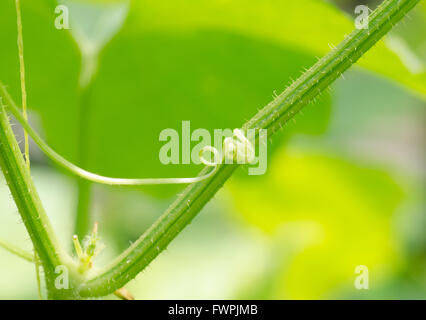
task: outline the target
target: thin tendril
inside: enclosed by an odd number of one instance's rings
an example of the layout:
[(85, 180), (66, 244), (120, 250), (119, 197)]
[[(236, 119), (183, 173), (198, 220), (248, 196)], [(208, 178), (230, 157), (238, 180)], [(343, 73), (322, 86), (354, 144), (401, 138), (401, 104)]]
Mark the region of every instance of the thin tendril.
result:
[(38, 256), (36, 251), (34, 249), (34, 259), (36, 274), (37, 288), (38, 296), (40, 300), (43, 300), (42, 292), (41, 287), (41, 281), (40, 270), (41, 264)]
[[(20, 71), (20, 76), (21, 94), (23, 115), (23, 119), (28, 122), (27, 103), (27, 96), (26, 87), (25, 72), (24, 49), (21, 10), (20, 0), (16, 0), (17, 28), (17, 38), (19, 59)], [(40, 265), (38, 257), (36, 252), (34, 249), (34, 258), (36, 274), (37, 282), (38, 295), (41, 301), (42, 297), (41, 291), (40, 270)], [(24, 153), (25, 155), (26, 165), (29, 171), (30, 169), (29, 142), (28, 133), (24, 128), (25, 151)]]
[[(85, 170), (70, 162), (57, 153), (40, 137), (23, 116), (19, 110), (3, 84), (0, 81), (0, 94), (6, 101), (6, 106), (9, 110), (28, 133), (43, 152), (53, 161), (60, 166), (74, 174), (84, 179), (101, 184), (114, 185), (126, 185), (130, 186), (145, 185), (183, 184), (189, 184), (199, 182), (209, 178), (218, 170), (218, 165), (222, 163), (223, 157), (217, 149), (211, 146), (205, 146), (200, 153), (200, 161), (205, 165), (214, 169), (202, 176), (186, 178), (147, 178), (137, 179), (115, 178), (103, 176)], [(236, 160), (240, 163), (250, 163), (254, 156), (254, 148), (250, 141), (245, 137), (243, 132), (239, 129), (233, 129), (234, 137), (225, 139), (224, 146), (224, 150), (225, 158)], [(212, 153), (214, 161), (207, 160), (203, 155), (208, 152)]]
[(0, 82), (0, 93), (5, 100), (6, 106), (22, 126), (28, 133), (43, 152), (53, 161), (60, 166), (74, 174), (84, 179), (101, 184), (114, 185), (127, 185), (131, 186), (144, 185), (180, 184), (189, 184), (199, 182), (208, 179), (217, 171), (218, 165), (221, 161), (217, 153), (215, 153), (215, 161), (207, 163), (203, 158), (201, 160), (203, 163), (214, 168), (208, 173), (202, 176), (186, 178), (154, 178), (132, 179), (106, 177), (93, 173), (81, 168), (70, 162), (57, 153), (40, 137), (23, 116), (17, 107), (15, 103), (7, 91), (4, 85)]
[[(22, 100), (22, 104), (23, 116), (26, 121), (28, 121), (27, 107), (27, 97), (25, 75), (24, 50), (22, 24), (21, 9), (20, 0), (16, 0), (17, 25), (17, 37), (19, 58), (20, 72), (20, 79)], [(28, 133), (24, 129), (25, 149), (25, 158), (27, 167), (30, 169), (29, 144)]]
[(12, 254), (30, 262), (34, 262), (34, 257), (32, 253), (24, 250), (10, 243), (0, 239), (0, 247), (1, 247), (6, 250)]
[(0, 247), (1, 247), (6, 250), (12, 254), (28, 261), (29, 262), (33, 262), (35, 263), (38, 294), (38, 295), (41, 301), (42, 299), (41, 285), (40, 270), (40, 261), (37, 254), (35, 250), (34, 249), (34, 253), (29, 252), (22, 249), (5, 241), (1, 240), (0, 241)]

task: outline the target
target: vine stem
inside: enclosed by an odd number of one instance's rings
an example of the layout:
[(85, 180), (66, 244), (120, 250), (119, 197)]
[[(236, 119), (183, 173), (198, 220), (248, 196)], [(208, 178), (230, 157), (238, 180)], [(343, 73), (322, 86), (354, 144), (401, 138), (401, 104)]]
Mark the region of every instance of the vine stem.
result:
[[(318, 96), (360, 58), (421, 0), (385, 0), (369, 17), (369, 29), (356, 29), (328, 54), (321, 59), (273, 101), (265, 107), (243, 126), (244, 131), (251, 128), (268, 129), (268, 138), (279, 130), (306, 105)], [(170, 242), (184, 229), (223, 185), (236, 169), (238, 165), (220, 165), (215, 173), (210, 179), (188, 186), (185, 190), (169, 208), (144, 234), (125, 251), (91, 278), (82, 284), (79, 292), (81, 296), (99, 296), (106, 295), (123, 286), (140, 272), (165, 249)], [(206, 175), (206, 168), (199, 175)]]
[[(17, 27), (18, 45), (18, 49), (20, 69), (20, 73), (21, 95), (22, 99), (23, 119), (28, 122), (27, 103), (26, 80), (25, 73), (24, 47), (23, 36), (23, 30), (22, 21), (20, 0), (16, 0)], [(40, 271), (40, 266), (39, 259), (35, 250), (34, 251), (34, 256), (36, 277), (37, 283), (38, 294), (40, 301), (42, 298), (41, 288)], [(24, 151), (27, 168), (30, 172), (30, 162), (29, 143), (28, 132), (24, 129), (24, 133), (25, 153)]]
[[(25, 75), (24, 48), (23, 37), (23, 30), (21, 13), (21, 9), (20, 0), (15, 0), (16, 5), (17, 23), (18, 50), (20, 70), (20, 82), (21, 88), (22, 104), (23, 116), (26, 121), (28, 121), (27, 104), (27, 97)], [(25, 151), (25, 158), (27, 167), (30, 168), (29, 145), (28, 133), (24, 129)]]
[(0, 99), (0, 167), (3, 172), (17, 207), (37, 253), (43, 265), (48, 282), (54, 278), (55, 267), (69, 261), (67, 256), (59, 245), (49, 220), (42, 205), (38, 194), (32, 180), (27, 166), (23, 158), (8, 119), (5, 109)]
[(221, 160), (217, 150), (211, 150), (214, 148), (207, 148), (212, 152), (214, 151), (215, 162), (208, 162), (201, 156), (200, 158), (201, 162), (208, 166), (213, 168), (209, 173), (203, 176), (194, 177), (172, 178), (146, 178), (134, 179), (118, 178), (102, 176), (86, 170), (67, 160), (52, 149), (35, 131), (21, 113), (3, 83), (0, 81), (0, 95), (5, 100), (6, 108), (18, 121), (41, 150), (54, 162), (61, 167), (73, 174), (85, 180), (101, 184), (120, 186), (126, 185), (129, 186), (150, 185), (173, 184), (189, 184), (198, 182), (207, 179), (213, 175), (218, 164)]
[[(307, 104), (312, 101), (362, 56), (421, 0), (385, 0), (370, 16), (370, 24), (368, 29), (355, 30), (333, 50), (319, 61), (273, 101), (264, 108), (243, 126), (243, 130), (254, 128), (267, 130), (270, 137), (279, 130)], [(146, 267), (192, 220), (223, 185), (239, 165), (233, 165), (219, 165), (211, 178), (191, 185), (184, 191), (161, 217), (134, 243), (125, 251), (108, 265), (102, 268), (88, 279), (77, 279), (74, 274), (71, 280), (77, 291), (67, 296), (77, 297), (104, 296), (122, 287)], [(29, 171), (12, 130), (4, 107), (0, 99), (0, 165), (22, 218), (45, 271), (48, 290), (53, 287), (55, 267), (62, 264), (73, 265), (70, 258), (59, 245), (32, 181)], [(205, 168), (199, 175), (206, 175), (209, 169)]]

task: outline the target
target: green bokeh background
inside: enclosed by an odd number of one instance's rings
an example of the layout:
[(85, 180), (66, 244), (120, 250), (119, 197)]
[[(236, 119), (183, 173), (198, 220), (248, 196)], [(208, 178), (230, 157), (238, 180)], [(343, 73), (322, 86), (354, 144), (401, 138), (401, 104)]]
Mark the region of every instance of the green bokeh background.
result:
[[(411, 14), (326, 92), (275, 137), (269, 147), (267, 174), (260, 176), (247, 176), (247, 168), (240, 169), (197, 217), (157, 259), (127, 287), (139, 299), (359, 299), (426, 298), (425, 126), (426, 88), (426, 41), (425, 26), (426, 8), (424, 0)], [(60, 1), (70, 8), (71, 30), (58, 30), (54, 27), (56, 0), (22, 0), (27, 81), (31, 122), (56, 150), (72, 161), (78, 161), (81, 151), (87, 156), (87, 169), (109, 176), (132, 177), (194, 176), (200, 168), (194, 165), (162, 165), (157, 157), (160, 148), (159, 133), (166, 128), (180, 129), (182, 120), (190, 120), (192, 129), (237, 128), (341, 40), (353, 29), (353, 10), (358, 1), (274, 0)], [(95, 263), (101, 266), (118, 254), (143, 233), (183, 188), (177, 186), (132, 188), (94, 186), (91, 212), (99, 223), (102, 240), (106, 247)], [(51, 164), (35, 146), (31, 146), (32, 174), (48, 214), (64, 246), (70, 246), (77, 196), (76, 180)], [(0, 4), (0, 79), (19, 103), (19, 70), (16, 40), (16, 14), (13, 0), (3, 0)], [(0, 299), (32, 299), (37, 297), (34, 266), (0, 249)], [(0, 238), (30, 250), (31, 244), (3, 178), (0, 174)], [(81, 72), (89, 56), (97, 64), (91, 94), (84, 119), (79, 116)], [(358, 290), (354, 287), (355, 269), (360, 264), (369, 268), (369, 290)], [(82, 122), (87, 124), (83, 150), (78, 138)], [(16, 133), (22, 140), (22, 131), (15, 125)], [(378, 1), (370, 1), (372, 10)]]

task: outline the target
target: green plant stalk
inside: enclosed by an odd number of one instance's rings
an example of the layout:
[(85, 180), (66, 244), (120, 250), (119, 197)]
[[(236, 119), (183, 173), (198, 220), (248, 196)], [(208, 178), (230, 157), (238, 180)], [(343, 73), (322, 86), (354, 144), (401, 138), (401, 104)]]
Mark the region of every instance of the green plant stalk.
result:
[(9, 122), (4, 106), (0, 100), (0, 165), (26, 228), (29, 234), (35, 249), (42, 262), (47, 278), (53, 279), (56, 266), (62, 264), (66, 259), (66, 255), (60, 247), (54, 233), (49, 220), (43, 208), (38, 194), (36, 190), (25, 162)]
[[(24, 120), (28, 120), (27, 107), (27, 96), (25, 76), (24, 46), (23, 35), (23, 30), (21, 12), (21, 7), (20, 0), (16, 0), (17, 26), (18, 43), (18, 47), (20, 70), (21, 96), (22, 98), (22, 107)], [(36, 252), (34, 249), (34, 256), (37, 284), (39, 299), (42, 299), (41, 289), (40, 274), (40, 266), (38, 257)], [(27, 166), (30, 172), (30, 161), (29, 144), (28, 133), (24, 128), (25, 151), (24, 153)]]
[[(20, 0), (16, 0), (17, 25), (18, 45), (19, 60), (20, 70), (20, 82), (21, 86), (22, 106), (24, 119), (28, 121), (27, 106), (27, 97), (25, 75), (24, 50), (23, 34), (23, 30), (21, 12), (21, 7)], [(28, 168), (30, 168), (29, 147), (28, 133), (24, 130), (25, 150), (24, 155), (25, 153), (25, 158)]]
[(78, 192), (77, 207), (75, 221), (75, 225), (74, 234), (79, 235), (80, 238), (84, 238), (90, 228), (91, 218), (90, 211), (91, 203), (92, 187), (92, 183), (81, 178), (78, 178), (77, 187), (78, 185)]
[[(79, 88), (80, 92), (79, 113), (78, 126), (79, 124), (78, 145), (78, 164), (83, 167), (87, 167), (89, 160), (89, 139), (91, 112), (92, 108), (91, 103), (91, 99), (94, 80), (97, 73), (97, 68), (98, 52), (82, 52), (82, 58), (80, 74), (80, 83)], [(75, 219), (75, 234), (83, 239), (88, 234), (92, 224), (90, 210), (91, 206), (92, 188), (92, 183), (83, 179), (78, 179), (78, 192), (77, 207)]]
[[(91, 96), (92, 80), (86, 86), (81, 88), (79, 115), (79, 123), (78, 148), (78, 161), (80, 166), (86, 167), (88, 162), (88, 137), (90, 118), (90, 98)], [(80, 178), (78, 180), (78, 194), (77, 207), (75, 221), (75, 228), (74, 233), (82, 239), (87, 235), (91, 227), (91, 217), (90, 213), (92, 189), (92, 183)]]
[[(80, 297), (74, 288), (78, 287), (84, 279), (77, 271), (77, 265), (59, 244), (50, 222), (41, 203), (40, 199), (13, 132), (7, 116), (3, 102), (0, 97), (0, 169), (2, 170), (19, 212), (33, 244), (36, 254), (39, 258), (45, 274), (47, 292), (50, 299), (75, 299)], [(69, 274), (69, 289), (57, 289), (55, 285), (56, 273), (56, 267), (61, 265), (67, 267)]]
[[(368, 29), (355, 30), (327, 55), (321, 59), (273, 101), (264, 108), (243, 126), (245, 130), (251, 128), (268, 129), (268, 138), (279, 130), (307, 104), (311, 102), (361, 57), (416, 5), (421, 0), (385, 0), (369, 17), (370, 21)], [(210, 179), (188, 186), (184, 192), (154, 224), (135, 242), (125, 251), (80, 287), (80, 296), (101, 296), (106, 295), (123, 286), (132, 279), (163, 251), (167, 246), (192, 220), (204, 206), (216, 193), (233, 173), (238, 165), (221, 165)], [(206, 174), (206, 168), (199, 175)]]

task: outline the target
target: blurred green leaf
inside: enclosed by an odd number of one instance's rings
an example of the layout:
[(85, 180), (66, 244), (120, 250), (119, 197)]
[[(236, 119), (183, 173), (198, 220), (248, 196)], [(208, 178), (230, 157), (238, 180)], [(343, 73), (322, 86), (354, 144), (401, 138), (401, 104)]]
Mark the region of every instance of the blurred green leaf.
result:
[[(395, 267), (398, 262), (398, 249), (393, 245), (391, 222), (394, 214), (404, 197), (404, 192), (387, 173), (379, 170), (354, 164), (346, 161), (293, 149), (274, 156), (268, 175), (242, 182), (235, 178), (229, 185), (237, 208), (241, 213), (241, 219), (273, 236), (286, 230), (295, 237), (310, 239), (310, 245), (297, 253), (286, 266), (278, 280), (281, 293), (275, 292), (280, 298), (324, 298), (329, 297), (330, 291), (340, 285), (352, 286), (355, 278), (354, 270), (357, 265), (366, 265), (376, 277), (390, 271), (390, 265)], [(304, 233), (299, 236), (291, 231), (293, 226), (301, 223), (306, 225), (298, 231)], [(314, 223), (316, 227), (308, 227)], [(284, 246), (290, 242), (285, 240)]]
[[(305, 0), (293, 1), (289, 0), (253, 1), (238, 0), (234, 1), (210, 0), (194, 0), (164, 1), (160, 4), (145, 0), (132, 2), (133, 6), (132, 11), (138, 13), (137, 18), (129, 20), (130, 27), (136, 30), (140, 28), (163, 30), (185, 31), (190, 32), (201, 29), (213, 29), (233, 32), (251, 37), (260, 38), (281, 45), (306, 51), (318, 56), (326, 54), (332, 46), (343, 40), (345, 35), (350, 33), (354, 28), (354, 21), (333, 6), (321, 0)], [(380, 42), (357, 63), (361, 66), (391, 78), (415, 90), (425, 97), (426, 93), (426, 75), (424, 71), (420, 74), (411, 74), (400, 60), (397, 55)]]
[[(180, 129), (182, 120), (191, 120), (192, 130), (200, 127), (210, 129), (239, 127), (242, 122), (271, 100), (273, 92), (279, 92), (305, 69), (316, 61), (314, 55), (321, 55), (329, 50), (329, 44), (343, 40), (344, 32), (352, 30), (352, 23), (338, 10), (323, 2), (311, 0), (297, 1), (246, 2), (198, 1), (183, 0), (162, 2), (136, 1), (131, 2), (130, 14), (123, 28), (101, 54), (98, 73), (95, 79), (88, 112), (88, 169), (107, 175), (128, 177), (187, 176), (198, 172), (191, 166), (163, 166), (158, 159), (158, 152), (162, 145), (158, 140), (159, 133), (166, 128)], [(24, 3), (24, 32), (30, 104), (41, 114), (49, 142), (73, 161), (77, 147), (79, 94), (77, 90), (80, 60), (68, 31), (54, 29), (53, 7), (37, 1)], [(380, 45), (362, 63), (373, 70), (391, 72), (407, 83), (413, 80), (396, 56)], [(327, 122), (330, 100), (326, 97), (321, 104), (306, 111), (306, 116), (299, 118), (297, 128), (289, 131), (318, 133), (323, 131)], [(4, 81), (12, 86), (16, 97), (18, 73), (16, 49), (3, 54)], [(8, 11), (5, 31), (10, 48), (14, 48), (15, 23), (12, 3), (3, 4)], [(164, 191), (160, 186), (148, 189)], [(37, 50), (41, 44), (45, 51)]]
[[(80, 60), (80, 52), (67, 30), (56, 30), (54, 22), (56, 17), (54, 13), (55, 1), (31, 0), (24, 0), (22, 4), (23, 26), (28, 98), (29, 106), (40, 114), (43, 126), (46, 130), (47, 137), (57, 150), (73, 160), (76, 147), (76, 138), (74, 134), (77, 127), (77, 120), (76, 107), (78, 103), (78, 83)], [(20, 104), (19, 62), (18, 58), (15, 1), (0, 1), (0, 18), (1, 22), (0, 35), (2, 46), (0, 53), (0, 80), (7, 85), (16, 102)]]
[[(338, 10), (319, 0), (277, 1), (170, 0), (159, 2), (134, 0), (126, 23), (101, 54), (90, 103), (89, 169), (107, 175), (132, 177), (183, 176), (196, 173), (194, 166), (162, 166), (158, 159), (158, 151), (162, 145), (158, 140), (159, 132), (167, 127), (180, 130), (181, 120), (191, 120), (192, 130), (201, 127), (209, 129), (237, 127), (273, 98), (274, 90), (278, 93), (321, 55), (329, 51), (329, 44), (338, 44), (353, 28), (353, 23)], [(278, 261), (278, 268), (290, 268), (272, 275), (273, 288), (268, 288), (270, 297), (322, 297), (341, 283), (352, 286), (354, 267), (359, 264), (371, 265), (375, 273), (399, 262), (389, 229), (391, 216), (405, 195), (391, 178), (384, 172), (336, 159), (290, 150), (288, 154), (280, 153), (273, 157), (268, 176), (245, 180), (233, 179), (230, 188), (245, 222), (256, 226), (267, 234), (278, 234), (287, 249), (290, 239), (295, 248), (302, 242), (301, 253), (292, 257), (291, 263)], [(47, 138), (54, 148), (71, 160), (75, 160), (78, 131), (79, 80), (82, 54), (68, 31), (55, 29), (54, 1), (23, 0), (24, 39), (28, 81), (29, 100), (32, 110), (40, 114)], [(14, 0), (0, 2), (2, 49), (0, 53), (0, 79), (8, 84), (12, 95), (19, 101), (19, 73)], [(109, 230), (119, 246), (123, 246), (152, 220), (164, 205), (136, 205), (125, 198), (104, 202), (111, 207), (103, 212), (117, 215), (106, 221), (107, 227), (124, 221), (130, 231)], [(360, 62), (361, 66), (389, 77), (425, 95), (425, 73), (412, 75), (396, 55), (381, 43)], [(330, 113), (331, 95), (326, 95), (283, 131), (282, 140), (297, 132), (317, 134), (326, 130)], [(44, 202), (51, 205), (53, 216), (64, 242), (69, 240), (72, 201), (64, 195), (72, 192), (63, 186), (54, 189), (59, 193), (52, 196), (52, 185), (59, 185), (47, 179), (41, 189), (45, 192)], [(423, 60), (423, 34), (409, 32), (402, 26), (397, 30), (413, 51)], [(228, 277), (232, 278), (241, 264), (230, 249), (218, 260), (227, 261), (232, 257), (239, 263), (224, 264), (223, 270), (231, 268)], [(146, 280), (154, 285), (181, 256), (179, 252), (174, 259), (164, 261), (157, 276)], [(5, 229), (2, 224), (3, 235), (12, 240), (22, 239), (23, 228)], [(121, 211), (147, 215), (140, 225), (134, 223), (136, 217), (118, 218)], [(6, 288), (16, 287), (16, 278), (0, 278)], [(32, 294), (35, 288), (28, 289), (22, 280), (19, 285), (20, 294)], [(231, 237), (222, 239), (217, 252), (229, 246)], [(15, 210), (10, 202), (0, 201), (3, 211)], [(247, 261), (253, 262), (253, 254), (244, 239), (242, 248), (251, 254)], [(180, 266), (185, 284), (189, 272), (185, 264)], [(187, 242), (199, 244), (198, 238), (206, 236), (204, 232)], [(415, 18), (417, 28), (425, 21)], [(33, 270), (32, 266), (25, 269), (25, 275)], [(275, 143), (272, 148), (279, 148), (281, 143)], [(211, 230), (210, 220), (205, 230)], [(189, 298), (193, 288), (187, 288)], [(199, 278), (207, 279), (204, 272)], [(206, 252), (204, 242), (201, 251)]]
[[(302, 66), (307, 66), (314, 61), (314, 57), (289, 49), (284, 49), (237, 35), (224, 33), (201, 31), (193, 34), (135, 33), (128, 30), (128, 34), (123, 32), (111, 44), (101, 58), (101, 66), (93, 91), (93, 114), (98, 119), (93, 124), (91, 134), (91, 165), (102, 171), (117, 175), (163, 176), (195, 174), (193, 166), (163, 166), (158, 159), (158, 152), (164, 143), (158, 141), (159, 133), (166, 128), (173, 128), (180, 132), (182, 120), (190, 120), (192, 130), (199, 128), (215, 129), (240, 127), (242, 123), (272, 99), (274, 88), (278, 92), (284, 89), (283, 79), (297, 76)], [(323, 131), (329, 114), (330, 99), (325, 98), (321, 105), (317, 106), (315, 114), (304, 117), (303, 121), (309, 121), (311, 126), (306, 125), (302, 130), (312, 132)], [(117, 167), (125, 160), (128, 165)]]
[(386, 43), (400, 58), (411, 72), (420, 75), (426, 73), (426, 36), (425, 32), (420, 30), (426, 30), (426, 6), (425, 2), (420, 2), (416, 8), (414, 8), (407, 19), (393, 30), (388, 37)]
[[(230, 31), (203, 28), (180, 32), (173, 30), (155, 30), (146, 25), (134, 25), (140, 18), (138, 8), (133, 6), (127, 23), (101, 55), (87, 114), (89, 126), (87, 138), (89, 147), (87, 151), (89, 160), (88, 169), (105, 175), (130, 177), (189, 176), (197, 172), (193, 165), (165, 166), (159, 162), (158, 155), (161, 145), (158, 138), (161, 131), (166, 128), (176, 128), (180, 133), (182, 120), (191, 120), (192, 131), (200, 127), (212, 130), (238, 127), (272, 99), (273, 94), (282, 91), (292, 78), (298, 77), (304, 67), (308, 67), (315, 62), (315, 57), (302, 51)], [(41, 116), (49, 143), (71, 160), (75, 161), (77, 148), (79, 100), (78, 83), (80, 64), (77, 48), (68, 31), (54, 29), (53, 7), (39, 1), (23, 2), (24, 16), (24, 35), (30, 104)], [(4, 81), (9, 84), (15, 97), (19, 96), (17, 51), (15, 47), (15, 36), (14, 5), (2, 3), (5, 9), (7, 27), (3, 31), (7, 37), (7, 51), (3, 52), (2, 63)], [(301, 129), (292, 130), (313, 133), (321, 132), (325, 129), (330, 109), (330, 99), (326, 94), (313, 113), (301, 118)], [(167, 188), (151, 187), (147, 190), (158, 190), (162, 192)], [(41, 44), (44, 51), (37, 50)]]

